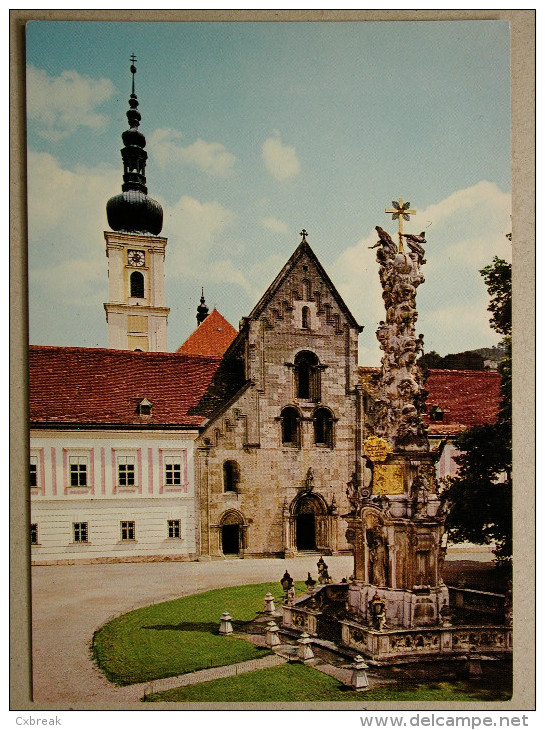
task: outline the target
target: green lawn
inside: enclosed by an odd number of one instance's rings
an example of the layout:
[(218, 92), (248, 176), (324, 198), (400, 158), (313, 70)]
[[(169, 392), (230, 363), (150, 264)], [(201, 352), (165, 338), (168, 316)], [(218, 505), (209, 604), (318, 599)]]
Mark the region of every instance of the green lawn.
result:
[(367, 702), (379, 701), (402, 702), (414, 701), (425, 702), (486, 701), (506, 700), (510, 698), (510, 688), (499, 683), (491, 687), (485, 686), (484, 680), (473, 681), (463, 680), (449, 682), (421, 683), (379, 687), (360, 693), (351, 690), (333, 678), (302, 664), (285, 664), (274, 667), (236, 676), (149, 695), (144, 700), (151, 702), (314, 702), (350, 701)]
[[(265, 594), (270, 591), (279, 602), (283, 591), (278, 583), (265, 583), (256, 585), (230, 587), (193, 595), (136, 610), (114, 619), (97, 631), (93, 637), (92, 652), (97, 663), (110, 681), (122, 685), (133, 684), (195, 671), (213, 666), (221, 666), (262, 656), (271, 652), (256, 647), (243, 639), (219, 635), (219, 619), (224, 611), (230, 611), (236, 631), (237, 625), (252, 620), (263, 608)], [(300, 583), (295, 586), (299, 593), (305, 590), (305, 585)]]

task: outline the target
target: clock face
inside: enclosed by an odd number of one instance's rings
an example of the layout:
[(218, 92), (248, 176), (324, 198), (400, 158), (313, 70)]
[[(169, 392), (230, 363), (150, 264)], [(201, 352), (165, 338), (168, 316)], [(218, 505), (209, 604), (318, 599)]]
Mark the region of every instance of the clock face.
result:
[(144, 251), (134, 250), (128, 250), (128, 264), (133, 266), (142, 267), (145, 265), (145, 255)]

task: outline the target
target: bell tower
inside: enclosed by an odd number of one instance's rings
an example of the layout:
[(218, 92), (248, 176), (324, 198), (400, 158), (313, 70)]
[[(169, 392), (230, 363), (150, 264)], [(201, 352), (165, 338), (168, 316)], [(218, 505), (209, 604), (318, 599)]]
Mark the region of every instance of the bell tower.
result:
[(167, 239), (159, 235), (162, 229), (163, 213), (161, 205), (147, 195), (145, 169), (147, 157), (146, 140), (139, 128), (141, 118), (135, 88), (136, 59), (133, 54), (131, 58), (132, 88), (127, 115), (130, 128), (121, 135), (124, 145), (121, 151), (123, 163), (122, 193), (109, 199), (106, 206), (108, 223), (111, 229), (104, 232), (108, 262), (109, 292), (109, 301), (104, 304), (108, 329), (108, 347), (114, 349), (137, 350), (157, 352), (167, 351), (167, 320), (170, 309), (165, 306), (164, 281), (164, 264)]

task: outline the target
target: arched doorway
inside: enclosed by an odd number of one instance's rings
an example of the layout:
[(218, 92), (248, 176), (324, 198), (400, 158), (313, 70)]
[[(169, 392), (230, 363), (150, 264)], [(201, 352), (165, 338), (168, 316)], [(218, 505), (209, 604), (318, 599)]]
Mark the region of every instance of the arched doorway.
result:
[(329, 543), (328, 534), (327, 507), (322, 497), (309, 492), (298, 495), (292, 504), (292, 514), (294, 534), (294, 546), (297, 551), (319, 551), (327, 548)]
[(220, 523), (220, 535), (221, 549), (224, 555), (239, 555), (243, 552), (244, 544), (244, 527), (245, 523), (244, 518), (241, 513), (235, 510), (230, 510), (222, 516)]

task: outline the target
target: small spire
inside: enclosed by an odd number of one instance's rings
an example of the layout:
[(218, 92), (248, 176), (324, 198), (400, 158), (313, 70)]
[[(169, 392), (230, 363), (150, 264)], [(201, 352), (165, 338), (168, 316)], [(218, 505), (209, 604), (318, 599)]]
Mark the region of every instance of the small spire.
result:
[(137, 60), (136, 55), (132, 54), (130, 59), (131, 61), (131, 65), (130, 70), (133, 76), (132, 77), (132, 92), (131, 96), (134, 96), (136, 99), (135, 90), (135, 75), (137, 70), (135, 64)]
[(304, 228), (300, 233), (300, 234), (302, 237), (302, 242), (306, 242), (306, 238), (308, 234), (306, 230)]
[(203, 287), (201, 287), (201, 293), (200, 304), (197, 308), (197, 314), (196, 316), (198, 324), (199, 325), (205, 320), (209, 312), (209, 307), (205, 304), (204, 291)]

